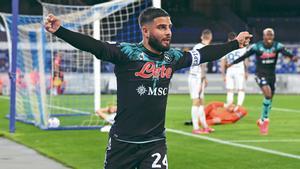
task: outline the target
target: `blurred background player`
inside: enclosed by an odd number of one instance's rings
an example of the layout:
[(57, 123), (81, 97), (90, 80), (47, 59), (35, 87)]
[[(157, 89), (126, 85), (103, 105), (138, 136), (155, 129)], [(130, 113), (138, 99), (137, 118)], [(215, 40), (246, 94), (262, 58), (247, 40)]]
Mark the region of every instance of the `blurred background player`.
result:
[[(191, 131), (195, 134), (207, 134), (213, 131), (207, 124), (204, 109), (204, 90), (207, 85), (206, 72), (206, 64), (202, 64), (198, 66), (193, 66), (190, 68), (188, 80), (189, 86), (189, 90), (192, 101), (191, 115), (192, 117), (193, 131)], [(211, 30), (207, 29), (206, 29), (202, 31), (201, 40), (201, 42), (194, 46), (194, 50), (200, 49), (205, 46), (210, 44), (212, 40), (212, 34)], [(201, 130), (199, 125), (199, 121), (200, 121), (200, 123), (203, 128)]]
[(62, 70), (61, 69), (62, 58), (60, 53), (56, 53), (53, 60), (54, 64), (53, 69), (54, 67), (53, 77), (51, 79), (51, 85), (50, 83), (51, 93), (54, 95), (59, 95), (63, 94), (64, 91), (66, 86), (66, 83), (64, 79), (64, 74)]
[[(247, 111), (244, 107), (237, 107), (236, 111), (231, 111), (234, 109), (232, 108), (231, 110), (227, 108), (226, 109), (223, 102), (214, 101), (216, 102), (212, 102), (206, 106), (205, 110), (207, 122), (210, 125), (229, 124), (235, 123), (245, 116), (246, 116), (248, 112)], [(231, 106), (234, 107), (233, 103)]]
[(115, 106), (107, 106), (109, 107), (102, 108), (96, 111), (96, 114), (102, 119), (106, 121), (109, 125), (106, 125), (102, 127), (100, 131), (103, 132), (109, 132), (112, 124), (114, 123), (114, 119), (116, 115), (117, 109), (117, 107)]
[(51, 80), (51, 94), (54, 95), (59, 95), (63, 94), (64, 91), (66, 86), (66, 82), (64, 80), (64, 76), (63, 72), (54, 72), (54, 75)]
[[(275, 70), (279, 52), (280, 53), (293, 59), (293, 54), (287, 51), (283, 44), (276, 41), (274, 41), (275, 34), (273, 28), (267, 28), (263, 30), (263, 41), (260, 41), (252, 45), (250, 49), (241, 57), (234, 61), (232, 64), (236, 64), (242, 61), (246, 58), (254, 54), (255, 54), (256, 58), (256, 81), (260, 88), (264, 96), (261, 114), (261, 118), (257, 122), (258, 127), (260, 128), (260, 132), (263, 136), (268, 134), (269, 118), (269, 114), (271, 109), (272, 103), (272, 99), (275, 92), (275, 83), (276, 81)], [(229, 63), (229, 68), (231, 65)]]
[(3, 81), (1, 75), (0, 77), (0, 95), (2, 95), (3, 91), (2, 93), (3, 89)]
[[(236, 108), (235, 106), (234, 110), (238, 110), (236, 109), (243, 104), (245, 96), (245, 89), (244, 91), (245, 85), (245, 79), (246, 81), (248, 76), (247, 69), (247, 65), (246, 60), (237, 64), (234, 65), (229, 68), (227, 68), (227, 64), (231, 63), (235, 60), (239, 58), (244, 54), (246, 53), (246, 48), (247, 47), (236, 50), (235, 50), (229, 53), (222, 59), (221, 64), (221, 70), (222, 74), (226, 87), (227, 91), (227, 95), (226, 104), (223, 105), (227, 108), (228, 108), (233, 104), (234, 100), (234, 91), (236, 90), (238, 94)], [(230, 32), (229, 34), (228, 32), (228, 41), (231, 41), (235, 39), (236, 35), (234, 32)]]

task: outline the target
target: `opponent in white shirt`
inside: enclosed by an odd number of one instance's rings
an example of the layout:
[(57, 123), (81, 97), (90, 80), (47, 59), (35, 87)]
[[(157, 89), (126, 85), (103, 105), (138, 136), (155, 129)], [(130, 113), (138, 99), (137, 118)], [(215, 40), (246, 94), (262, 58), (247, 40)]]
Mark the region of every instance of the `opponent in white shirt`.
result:
[[(204, 109), (204, 90), (207, 85), (206, 74), (206, 64), (202, 64), (198, 66), (193, 66), (190, 68), (188, 80), (189, 86), (190, 95), (192, 100), (191, 117), (192, 115), (193, 133), (196, 134), (207, 134), (213, 131), (207, 124)], [(212, 32), (208, 29), (206, 29), (202, 31), (201, 39), (201, 43), (195, 45), (193, 49), (200, 49), (206, 45), (210, 44), (212, 40)], [(199, 122), (199, 120), (202, 127), (202, 129), (200, 129)]]
[[(248, 76), (247, 69), (247, 61), (241, 62), (232, 66), (228, 68), (227, 69), (227, 65), (231, 63), (235, 60), (240, 57), (245, 53), (246, 53), (246, 47), (244, 48), (238, 49), (231, 52), (226, 55), (222, 60), (222, 67), (221, 65), (222, 70), (221, 70), (225, 83), (227, 91), (227, 99), (225, 106), (228, 107), (232, 105), (234, 101), (234, 93), (236, 90), (238, 94), (237, 98), (237, 102), (236, 106), (242, 106), (245, 96), (245, 79), (246, 81)], [(235, 39), (236, 35), (233, 31), (228, 34), (228, 41), (231, 41)]]

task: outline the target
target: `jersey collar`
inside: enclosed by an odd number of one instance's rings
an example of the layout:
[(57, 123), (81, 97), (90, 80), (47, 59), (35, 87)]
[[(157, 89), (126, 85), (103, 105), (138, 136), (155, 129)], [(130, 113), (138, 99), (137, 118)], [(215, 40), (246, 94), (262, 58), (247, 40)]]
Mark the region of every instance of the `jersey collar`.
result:
[(142, 51), (148, 55), (148, 57), (156, 61), (160, 61), (164, 59), (164, 55), (163, 54), (165, 52), (160, 53), (162, 54), (158, 54), (152, 52), (145, 47), (141, 41), (139, 44), (141, 47)]

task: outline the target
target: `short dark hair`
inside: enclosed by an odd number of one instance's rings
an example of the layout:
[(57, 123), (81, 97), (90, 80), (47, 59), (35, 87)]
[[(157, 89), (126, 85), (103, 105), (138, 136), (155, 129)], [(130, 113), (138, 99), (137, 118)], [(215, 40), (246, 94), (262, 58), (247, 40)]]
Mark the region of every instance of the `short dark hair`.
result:
[(170, 17), (170, 15), (164, 10), (160, 8), (159, 8), (152, 7), (148, 8), (142, 11), (140, 15), (139, 16), (139, 24), (141, 28), (144, 24), (152, 22), (155, 18), (160, 17)]
[(228, 36), (228, 40), (234, 40), (236, 38), (237, 34), (234, 32), (229, 32), (227, 36)]
[(212, 31), (209, 29), (204, 29), (202, 32), (202, 36), (212, 35)]

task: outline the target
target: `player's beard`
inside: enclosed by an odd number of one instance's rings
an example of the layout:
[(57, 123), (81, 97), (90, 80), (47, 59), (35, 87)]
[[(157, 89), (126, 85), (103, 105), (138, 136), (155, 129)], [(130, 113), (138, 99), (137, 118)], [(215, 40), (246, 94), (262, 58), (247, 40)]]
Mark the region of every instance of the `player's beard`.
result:
[(157, 51), (161, 52), (168, 51), (170, 49), (170, 45), (166, 46), (163, 46), (161, 42), (156, 38), (154, 36), (150, 35), (149, 40), (149, 42), (148, 42), (151, 47)]

